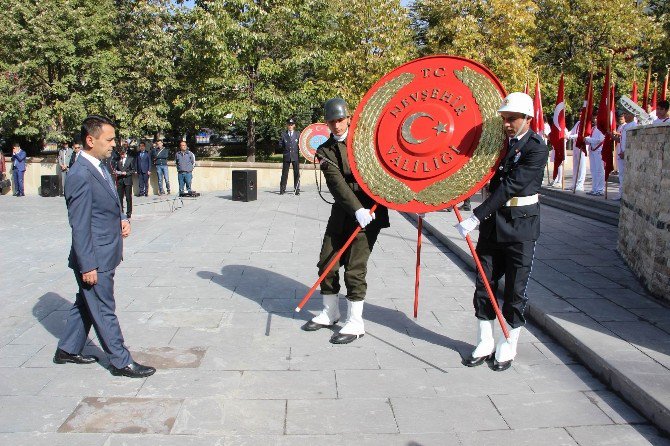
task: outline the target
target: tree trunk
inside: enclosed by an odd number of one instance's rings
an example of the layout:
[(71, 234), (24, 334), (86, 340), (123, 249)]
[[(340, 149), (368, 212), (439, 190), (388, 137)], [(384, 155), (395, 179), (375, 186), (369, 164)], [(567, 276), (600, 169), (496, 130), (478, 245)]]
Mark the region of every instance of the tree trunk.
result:
[(255, 162), (256, 142), (255, 137), (255, 133), (256, 129), (254, 120), (252, 115), (249, 115), (247, 119), (247, 162)]

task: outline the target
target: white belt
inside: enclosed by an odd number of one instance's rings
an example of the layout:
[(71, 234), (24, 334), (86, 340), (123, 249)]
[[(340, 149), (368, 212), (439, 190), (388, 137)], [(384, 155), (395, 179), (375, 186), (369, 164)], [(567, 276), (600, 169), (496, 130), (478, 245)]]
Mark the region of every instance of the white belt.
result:
[(524, 206), (533, 204), (538, 203), (539, 199), (539, 194), (533, 194), (535, 195), (519, 197), (514, 197), (509, 200), (505, 203), (505, 207), (509, 207)]

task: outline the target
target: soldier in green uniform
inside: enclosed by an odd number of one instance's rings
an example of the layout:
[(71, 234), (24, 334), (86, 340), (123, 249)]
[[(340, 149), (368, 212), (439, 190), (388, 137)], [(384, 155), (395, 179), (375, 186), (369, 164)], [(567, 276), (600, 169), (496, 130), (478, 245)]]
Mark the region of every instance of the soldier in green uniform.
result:
[(306, 331), (315, 331), (325, 327), (331, 327), (340, 320), (338, 297), (340, 286), (339, 267), (344, 266), (344, 280), (347, 292), (347, 318), (341, 330), (330, 338), (330, 342), (336, 344), (347, 344), (360, 337), (365, 333), (362, 315), (367, 286), (366, 279), (367, 263), (380, 230), (389, 226), (388, 209), (379, 205), (373, 214), (369, 212), (374, 202), (359, 186), (351, 170), (348, 157), (346, 140), (351, 119), (347, 104), (342, 98), (332, 98), (326, 102), (324, 108), (325, 120), (331, 132), (330, 138), (319, 147), (316, 152), (328, 189), (332, 193), (334, 200), (323, 240), (318, 266), (319, 277), (359, 224), (363, 228), (342, 256), (321, 283), (321, 293), (323, 300), (323, 311), (301, 328)]

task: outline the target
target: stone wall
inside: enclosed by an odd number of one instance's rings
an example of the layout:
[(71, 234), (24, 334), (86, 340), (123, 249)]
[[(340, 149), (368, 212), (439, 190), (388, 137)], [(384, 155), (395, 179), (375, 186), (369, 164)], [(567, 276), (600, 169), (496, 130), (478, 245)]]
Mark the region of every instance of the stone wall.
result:
[[(197, 166), (193, 173), (193, 189), (200, 192), (215, 191), (232, 192), (232, 171), (248, 169), (257, 170), (257, 181), (259, 189), (279, 189), (282, 165), (278, 163), (260, 163), (201, 161), (197, 161)], [(58, 169), (54, 158), (42, 158), (32, 157), (28, 158), (27, 167), (24, 179), (24, 190), (26, 195), (41, 195), (41, 175), (56, 175)], [(314, 165), (309, 163), (301, 165), (301, 185), (306, 186), (315, 186)], [(168, 163), (169, 175), (172, 193), (178, 191), (177, 172), (173, 161)], [(154, 194), (158, 192), (156, 175), (154, 170), (150, 177), (149, 194)], [(292, 170), (290, 170), (286, 189), (291, 190), (293, 186), (293, 177)], [(6, 176), (11, 179), (11, 157), (6, 157), (10, 159), (6, 164)], [(137, 176), (135, 176), (134, 192), (138, 194)], [(12, 194), (11, 189), (5, 189), (1, 191), (3, 195)], [(322, 180), (322, 187), (325, 188), (325, 180)]]
[(632, 270), (640, 279), (653, 295), (670, 302), (670, 125), (641, 127), (628, 132), (627, 136), (626, 165), (619, 228), (618, 250)]

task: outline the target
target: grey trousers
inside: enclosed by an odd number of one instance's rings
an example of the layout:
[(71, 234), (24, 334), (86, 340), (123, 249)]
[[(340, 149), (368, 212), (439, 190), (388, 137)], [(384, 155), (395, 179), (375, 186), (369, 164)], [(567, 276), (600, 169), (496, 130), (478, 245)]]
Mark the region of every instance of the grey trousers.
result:
[(117, 368), (124, 368), (132, 362), (130, 353), (124, 344), (124, 340), (118, 320), (115, 314), (114, 285), (115, 270), (103, 272), (98, 272), (98, 284), (91, 286), (83, 282), (81, 273), (74, 271), (79, 289), (74, 303), (70, 310), (66, 321), (66, 325), (59, 342), (58, 347), (68, 353), (77, 354), (83, 350), (91, 327), (95, 330), (101, 346), (108, 355), (112, 365)]

